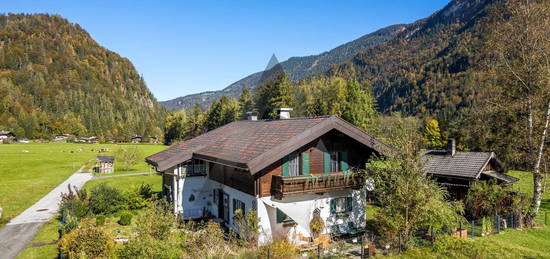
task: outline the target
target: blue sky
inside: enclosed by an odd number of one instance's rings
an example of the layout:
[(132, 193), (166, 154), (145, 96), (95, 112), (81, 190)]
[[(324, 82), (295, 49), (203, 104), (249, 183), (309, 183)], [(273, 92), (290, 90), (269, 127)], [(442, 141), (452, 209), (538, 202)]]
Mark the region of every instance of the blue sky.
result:
[(291, 57), (318, 54), (385, 26), (400, 23), (409, 23), (427, 16), (446, 5), (449, 0), (393, 0), (375, 1), (371, 0), (295, 1), (208, 1), (160, 1), (118, 0), (114, 1), (52, 0), (16, 1), (3, 1), (0, 12), (59, 14), (72, 22), (80, 24), (101, 45), (130, 59), (145, 79), (151, 91), (161, 101), (197, 92), (221, 89), (249, 74), (263, 70), (273, 52), (281, 62)]

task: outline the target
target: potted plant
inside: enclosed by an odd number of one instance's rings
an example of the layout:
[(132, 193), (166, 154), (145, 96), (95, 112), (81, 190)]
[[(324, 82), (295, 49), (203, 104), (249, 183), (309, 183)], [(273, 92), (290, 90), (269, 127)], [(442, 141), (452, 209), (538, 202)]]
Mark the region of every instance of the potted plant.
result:
[(310, 229), (312, 234), (314, 238), (317, 238), (319, 235), (324, 230), (325, 226), (324, 222), (321, 217), (320, 215), (320, 211), (319, 209), (315, 209), (313, 213), (313, 216), (310, 222)]

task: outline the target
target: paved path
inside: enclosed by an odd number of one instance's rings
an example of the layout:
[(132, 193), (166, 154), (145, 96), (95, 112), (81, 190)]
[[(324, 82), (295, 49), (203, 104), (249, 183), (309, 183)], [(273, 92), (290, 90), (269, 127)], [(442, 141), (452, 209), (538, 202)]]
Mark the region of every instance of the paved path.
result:
[(8, 259), (15, 258), (32, 240), (39, 228), (46, 222), (52, 219), (56, 214), (59, 208), (60, 194), (68, 192), (69, 183), (73, 187), (81, 188), (87, 181), (92, 179), (93, 175), (90, 173), (83, 173), (77, 172), (72, 175), (66, 180), (37, 202), (10, 221), (4, 228), (0, 229), (0, 259)]

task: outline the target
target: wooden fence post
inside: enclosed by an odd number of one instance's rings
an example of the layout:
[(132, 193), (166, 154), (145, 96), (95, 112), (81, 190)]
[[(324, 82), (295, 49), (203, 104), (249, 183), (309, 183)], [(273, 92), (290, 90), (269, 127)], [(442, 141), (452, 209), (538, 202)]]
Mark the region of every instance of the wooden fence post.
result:
[(471, 234), (473, 238), (474, 234), (474, 228), (475, 222), (473, 219), (471, 222), (471, 228), (472, 226), (471, 230), (472, 229), (471, 233), (473, 234)]
[(319, 243), (317, 246), (317, 254), (318, 254), (317, 258), (320, 259), (321, 257), (321, 247)]

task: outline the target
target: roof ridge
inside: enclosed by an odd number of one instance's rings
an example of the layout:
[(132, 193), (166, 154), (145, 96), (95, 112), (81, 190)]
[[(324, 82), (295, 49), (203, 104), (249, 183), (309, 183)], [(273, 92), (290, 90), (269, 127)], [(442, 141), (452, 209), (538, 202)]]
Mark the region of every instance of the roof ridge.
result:
[(319, 119), (326, 118), (337, 117), (337, 115), (319, 115), (321, 116), (302, 117), (293, 117), (285, 119), (269, 119), (253, 120), (249, 120), (243, 119), (245, 120), (239, 120), (235, 122), (260, 122), (277, 121), (281, 121), (300, 120), (306, 120)]

